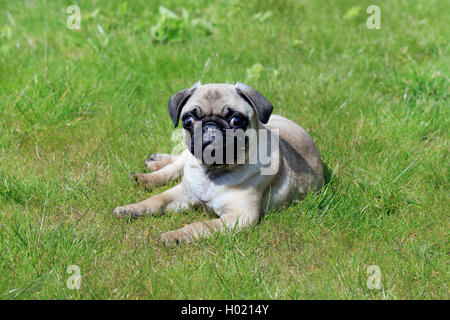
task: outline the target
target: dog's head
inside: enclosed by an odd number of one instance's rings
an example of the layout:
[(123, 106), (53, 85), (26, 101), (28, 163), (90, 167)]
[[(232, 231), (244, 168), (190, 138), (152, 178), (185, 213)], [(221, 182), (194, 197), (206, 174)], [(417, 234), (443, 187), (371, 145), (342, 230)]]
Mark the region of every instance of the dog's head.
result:
[(185, 143), (193, 155), (200, 159), (205, 163), (215, 165), (236, 163), (249, 156), (241, 151), (248, 149), (248, 139), (250, 131), (254, 132), (260, 128), (259, 123), (267, 123), (272, 112), (273, 106), (266, 98), (250, 86), (240, 83), (235, 85), (227, 84), (202, 84), (198, 82), (189, 88), (175, 93), (171, 98), (168, 105), (169, 113), (176, 128), (181, 118), (184, 131)]

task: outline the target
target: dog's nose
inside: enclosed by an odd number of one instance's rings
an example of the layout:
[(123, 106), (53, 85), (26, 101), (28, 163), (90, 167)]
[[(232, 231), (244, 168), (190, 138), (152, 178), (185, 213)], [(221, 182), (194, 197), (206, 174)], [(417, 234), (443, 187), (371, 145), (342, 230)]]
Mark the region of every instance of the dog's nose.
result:
[(221, 132), (219, 128), (216, 123), (210, 122), (203, 125), (202, 130), (202, 144), (203, 148), (212, 143), (216, 140), (216, 138)]

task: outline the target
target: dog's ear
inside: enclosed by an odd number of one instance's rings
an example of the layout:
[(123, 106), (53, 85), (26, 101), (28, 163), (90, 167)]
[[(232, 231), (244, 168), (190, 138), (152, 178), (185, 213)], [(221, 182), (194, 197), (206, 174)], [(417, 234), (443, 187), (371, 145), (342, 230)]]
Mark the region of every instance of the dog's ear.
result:
[(175, 127), (177, 127), (179, 120), (180, 115), (183, 107), (196, 89), (201, 85), (200, 81), (196, 83), (191, 87), (187, 89), (182, 90), (174, 94), (170, 99), (168, 105), (168, 110), (173, 122)]
[(266, 98), (253, 88), (245, 84), (237, 82), (235, 88), (238, 94), (252, 106), (255, 110), (257, 114), (259, 119), (263, 124), (267, 123), (273, 110), (273, 106)]

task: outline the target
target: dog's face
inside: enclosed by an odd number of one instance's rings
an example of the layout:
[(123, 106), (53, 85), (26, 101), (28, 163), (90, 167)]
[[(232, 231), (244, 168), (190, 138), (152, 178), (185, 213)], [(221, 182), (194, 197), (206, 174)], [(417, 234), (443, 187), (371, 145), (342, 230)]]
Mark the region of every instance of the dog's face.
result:
[(246, 153), (249, 144), (248, 140), (251, 129), (255, 130), (259, 129), (259, 122), (267, 123), (273, 108), (269, 101), (254, 89), (244, 84), (239, 83), (235, 85), (225, 84), (210, 84), (202, 85), (198, 82), (194, 86), (174, 94), (169, 101), (169, 112), (176, 128), (180, 119), (184, 130), (185, 143), (192, 154), (207, 164), (216, 165), (236, 163), (249, 156)]

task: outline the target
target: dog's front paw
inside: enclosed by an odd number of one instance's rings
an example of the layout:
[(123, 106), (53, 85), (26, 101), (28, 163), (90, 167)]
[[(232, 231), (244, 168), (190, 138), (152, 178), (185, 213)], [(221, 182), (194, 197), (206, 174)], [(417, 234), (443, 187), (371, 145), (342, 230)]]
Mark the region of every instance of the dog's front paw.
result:
[(151, 170), (154, 171), (158, 170), (160, 168), (159, 163), (158, 154), (153, 154), (149, 156), (150, 157), (146, 159), (145, 163), (145, 167), (146, 167)]
[(145, 162), (145, 166), (152, 171), (156, 171), (162, 168), (172, 162), (172, 156), (167, 154), (157, 154), (157, 153), (149, 156), (149, 157)]
[(187, 234), (184, 230), (180, 229), (172, 231), (170, 231), (162, 234), (161, 237), (161, 241), (166, 245), (176, 244), (177, 245), (181, 242), (191, 243), (193, 241), (192, 237)]
[(153, 180), (151, 174), (144, 174), (132, 172), (132, 173), (129, 174), (129, 180), (136, 183), (138, 185), (142, 185), (144, 186), (146, 190), (151, 190), (153, 185)]
[(144, 183), (144, 179), (141, 173), (131, 172), (128, 176), (129, 180), (136, 183), (137, 184), (142, 184)]
[(113, 209), (113, 213), (119, 218), (124, 217), (134, 217), (136, 218), (143, 215), (145, 212), (143, 207), (136, 205), (126, 205), (128, 206), (123, 206), (117, 207)]

